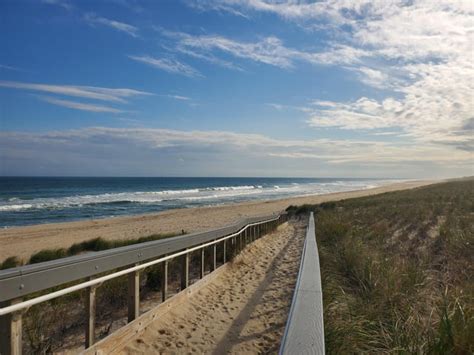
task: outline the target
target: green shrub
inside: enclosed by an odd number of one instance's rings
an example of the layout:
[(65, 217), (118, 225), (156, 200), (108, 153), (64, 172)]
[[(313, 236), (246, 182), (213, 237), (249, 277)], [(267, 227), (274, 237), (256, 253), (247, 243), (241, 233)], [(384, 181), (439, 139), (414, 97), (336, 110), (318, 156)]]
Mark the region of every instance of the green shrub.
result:
[(60, 248), (58, 249), (52, 249), (42, 250), (32, 255), (29, 260), (29, 264), (33, 264), (43, 262), (49, 261), (61, 258), (67, 256), (67, 252), (64, 248)]
[(11, 256), (13, 257), (9, 257), (3, 261), (4, 262), (0, 264), (0, 270), (2, 270), (17, 267), (22, 265), (21, 261), (15, 256)]

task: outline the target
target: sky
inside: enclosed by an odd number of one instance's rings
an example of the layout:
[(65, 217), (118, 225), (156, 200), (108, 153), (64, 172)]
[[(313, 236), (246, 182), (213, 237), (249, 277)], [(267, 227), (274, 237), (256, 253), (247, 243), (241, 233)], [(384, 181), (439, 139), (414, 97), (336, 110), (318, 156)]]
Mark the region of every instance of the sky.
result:
[(0, 175), (55, 176), (230, 176), (434, 178), (474, 175), (474, 67), (474, 6), (472, 1), (404, 1), (329, 0), (324, 2), (253, 0), (171, 0), (149, 1), (127, 0), (6, 0), (0, 2)]

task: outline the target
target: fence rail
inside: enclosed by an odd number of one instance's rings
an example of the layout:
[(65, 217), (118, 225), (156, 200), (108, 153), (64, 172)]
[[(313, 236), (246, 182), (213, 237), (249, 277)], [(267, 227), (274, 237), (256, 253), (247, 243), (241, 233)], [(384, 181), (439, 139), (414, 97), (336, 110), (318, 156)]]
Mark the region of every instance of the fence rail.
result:
[(299, 272), (291, 307), (280, 349), (280, 355), (303, 354), (325, 354), (322, 293), (319, 258), (315, 234), (314, 214), (311, 211), (302, 255)]
[[(210, 231), (186, 235), (132, 245), (94, 253), (64, 258), (53, 261), (20, 267), (0, 272), (0, 355), (21, 354), (22, 348), (22, 317), (29, 307), (80, 290), (86, 290), (87, 295), (85, 308), (88, 313), (85, 342), (86, 348), (95, 343), (95, 326), (96, 290), (103, 282), (128, 274), (128, 321), (131, 322), (139, 316), (140, 271), (148, 267), (161, 263), (163, 280), (162, 291), (162, 300), (166, 299), (167, 288), (168, 262), (171, 258), (181, 257), (181, 290), (189, 286), (190, 252), (201, 250), (201, 268), (200, 277), (204, 277), (204, 248), (212, 246), (212, 255), (211, 271), (216, 270), (216, 247), (219, 242), (223, 244), (223, 262), (227, 262), (226, 245), (228, 240), (233, 253), (237, 253), (248, 244), (273, 229), (279, 224), (286, 221), (286, 213), (280, 213), (267, 216), (247, 218), (233, 225)], [(25, 300), (28, 295), (73, 282), (80, 283)], [(81, 282), (85, 277), (89, 281)]]

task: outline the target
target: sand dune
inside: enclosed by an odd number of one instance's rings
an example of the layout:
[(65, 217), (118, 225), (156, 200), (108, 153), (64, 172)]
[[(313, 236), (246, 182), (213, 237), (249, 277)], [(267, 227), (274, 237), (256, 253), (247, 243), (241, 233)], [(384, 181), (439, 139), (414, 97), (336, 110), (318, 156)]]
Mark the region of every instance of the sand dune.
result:
[(331, 200), (337, 200), (417, 187), (433, 183), (436, 181), (410, 181), (371, 189), (348, 192), (309, 196), (267, 201), (256, 201), (218, 206), (170, 210), (155, 214), (85, 221), (50, 224), (4, 229), (0, 231), (0, 262), (10, 256), (17, 256), (26, 260), (32, 254), (43, 249), (66, 248), (75, 243), (99, 237), (107, 239), (131, 239), (158, 233), (180, 232), (184, 230), (188, 232), (201, 231), (227, 225), (244, 217), (267, 214), (283, 210), (291, 204), (318, 203)]
[(284, 224), (276, 231), (258, 240), (249, 246), (233, 261), (229, 270), (219, 276), (203, 289), (191, 297), (190, 301), (173, 309), (153, 323), (144, 331), (136, 336), (125, 348), (120, 350), (119, 354), (184, 353), (223, 354), (262, 353), (274, 353), (278, 351), (280, 340), (283, 334), (297, 275), (305, 232), (304, 226)]

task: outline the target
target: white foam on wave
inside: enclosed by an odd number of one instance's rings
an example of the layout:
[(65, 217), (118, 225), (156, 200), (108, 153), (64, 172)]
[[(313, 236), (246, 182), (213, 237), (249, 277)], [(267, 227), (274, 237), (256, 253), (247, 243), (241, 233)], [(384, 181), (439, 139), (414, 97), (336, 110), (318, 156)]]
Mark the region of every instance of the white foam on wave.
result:
[(194, 200), (227, 198), (240, 195), (259, 193), (262, 189), (262, 186), (244, 185), (242, 186), (230, 186), (175, 190), (127, 192), (115, 193), (107, 193), (96, 195), (80, 195), (55, 198), (40, 198), (29, 200), (24, 200), (23, 204), (21, 199), (14, 198), (15, 200), (9, 199), (8, 202), (15, 202), (14, 204), (8, 203), (0, 205), (0, 211), (13, 211), (36, 208), (37, 209), (52, 209), (72, 207), (81, 207), (86, 205), (120, 203), (159, 203), (165, 201)]
[(363, 181), (353, 180), (342, 181), (299, 183), (291, 183), (271, 186), (253, 185), (223, 186), (173, 190), (108, 193), (93, 195), (79, 195), (56, 198), (39, 198), (27, 200), (12, 198), (0, 204), (0, 212), (12, 212), (30, 209), (58, 209), (88, 206), (102, 204), (125, 203), (160, 204), (174, 203), (178, 205), (184, 205), (189, 201), (215, 204), (238, 200), (251, 199), (258, 195), (263, 199), (271, 199), (298, 196), (302, 196), (346, 191), (358, 189), (366, 189), (383, 185), (394, 181), (384, 180), (367, 180)]
[(0, 211), (13, 211), (25, 209), (33, 208), (33, 205), (31, 204), (21, 204), (19, 205), (8, 205), (0, 206)]

